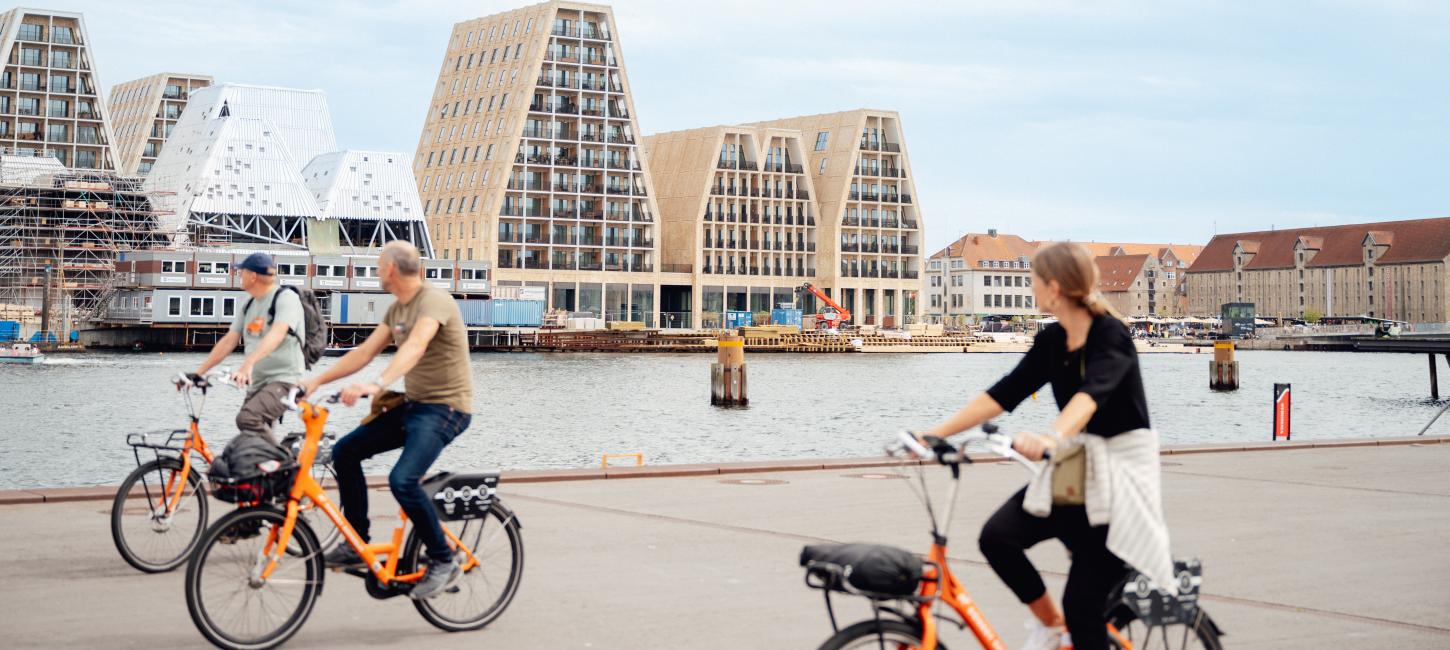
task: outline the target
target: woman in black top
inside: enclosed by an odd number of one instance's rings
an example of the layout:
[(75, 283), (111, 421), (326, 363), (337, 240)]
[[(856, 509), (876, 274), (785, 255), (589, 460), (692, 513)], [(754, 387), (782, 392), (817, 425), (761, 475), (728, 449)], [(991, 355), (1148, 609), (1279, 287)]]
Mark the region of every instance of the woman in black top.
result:
[[(1038, 333), (1030, 350), (1013, 371), (927, 434), (946, 437), (976, 426), (1014, 407), (1050, 382), (1060, 413), (1048, 434), (1018, 433), (1013, 447), (1032, 460), (1039, 460), (1062, 440), (1084, 431), (1105, 437), (1149, 427), (1148, 411), (1134, 344), (1128, 329), (1096, 290), (1099, 274), (1090, 252), (1080, 245), (1060, 242), (1044, 248), (1033, 257), (1033, 291), (1038, 306), (1059, 320)], [(1110, 593), (1127, 572), (1125, 564), (1106, 548), (1108, 526), (1090, 526), (1084, 506), (1053, 506), (1049, 517), (1037, 517), (1022, 510), (1026, 487), (1006, 502), (983, 527), (979, 546), (995, 571), (1037, 617), (1029, 623), (1028, 648), (1058, 648), (1064, 625), (1071, 630), (1073, 647), (1083, 650), (1108, 647), (1103, 615)], [(1071, 552), (1073, 560), (1063, 598), (1063, 609), (1059, 609), (1024, 551), (1047, 538), (1060, 538)]]

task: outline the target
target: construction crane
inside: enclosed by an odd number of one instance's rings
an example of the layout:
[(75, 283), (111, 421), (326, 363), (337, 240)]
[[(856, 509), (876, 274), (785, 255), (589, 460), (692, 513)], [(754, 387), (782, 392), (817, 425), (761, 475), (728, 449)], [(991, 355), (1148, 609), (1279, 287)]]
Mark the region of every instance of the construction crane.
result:
[(810, 283), (805, 283), (795, 289), (796, 294), (799, 299), (801, 292), (809, 292), (827, 307), (816, 314), (817, 323), (822, 324), (824, 329), (837, 329), (843, 322), (851, 320), (852, 315), (850, 311), (838, 304), (822, 291)]

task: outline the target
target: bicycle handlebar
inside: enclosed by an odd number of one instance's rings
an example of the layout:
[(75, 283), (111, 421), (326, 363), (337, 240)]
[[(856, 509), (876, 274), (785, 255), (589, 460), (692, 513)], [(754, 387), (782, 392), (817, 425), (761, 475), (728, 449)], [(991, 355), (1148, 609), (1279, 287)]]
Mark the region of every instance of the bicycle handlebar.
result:
[(230, 380), (230, 371), (226, 368), (217, 368), (204, 375), (185, 372), (179, 372), (172, 382), (179, 390), (187, 388), (198, 388), (203, 390), (216, 385), (223, 385), (238, 388), (236, 384)]
[[(301, 408), (298, 402), (302, 395), (302, 386), (294, 386), (288, 392), (282, 403), (284, 407), (291, 411), (299, 411)], [(318, 401), (330, 404), (338, 404), (341, 399), (341, 391), (333, 391)]]
[[(946, 439), (930, 436), (919, 440), (916, 435), (908, 431), (898, 432), (896, 439), (885, 448), (889, 456), (897, 457), (904, 452), (909, 452), (919, 458), (935, 458), (938, 463), (945, 465), (963, 464), (972, 462), (966, 453), (965, 448), (968, 443), (976, 441), (985, 442), (989, 451), (1019, 463), (1034, 473), (1039, 473), (1041, 469), (1035, 462), (1027, 458), (1013, 448), (1013, 441), (1011, 437), (1000, 432), (1000, 428), (989, 422), (982, 425), (979, 431), (964, 434), (958, 438), (959, 444), (954, 445)], [(930, 445), (930, 449), (922, 445), (922, 440)]]

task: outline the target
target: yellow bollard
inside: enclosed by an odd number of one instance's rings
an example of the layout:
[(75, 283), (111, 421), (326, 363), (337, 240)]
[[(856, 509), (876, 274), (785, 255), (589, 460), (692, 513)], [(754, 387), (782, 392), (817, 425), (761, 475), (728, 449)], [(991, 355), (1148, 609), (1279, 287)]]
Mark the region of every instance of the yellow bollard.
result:
[(643, 458), (642, 453), (620, 453), (612, 454), (606, 453), (601, 455), (601, 468), (606, 468), (610, 467), (609, 462), (611, 458), (632, 458), (635, 462), (634, 466), (638, 467), (643, 465)]

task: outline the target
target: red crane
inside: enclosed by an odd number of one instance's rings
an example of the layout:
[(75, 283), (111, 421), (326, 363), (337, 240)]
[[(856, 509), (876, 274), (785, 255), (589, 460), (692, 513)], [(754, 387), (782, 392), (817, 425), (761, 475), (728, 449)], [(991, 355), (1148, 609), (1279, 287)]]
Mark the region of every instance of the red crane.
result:
[(795, 290), (797, 295), (804, 291), (812, 294), (820, 301), (827, 306), (816, 315), (817, 323), (824, 323), (826, 328), (837, 329), (843, 322), (851, 320), (852, 315), (850, 311), (837, 303), (829, 296), (810, 283), (804, 283)]

